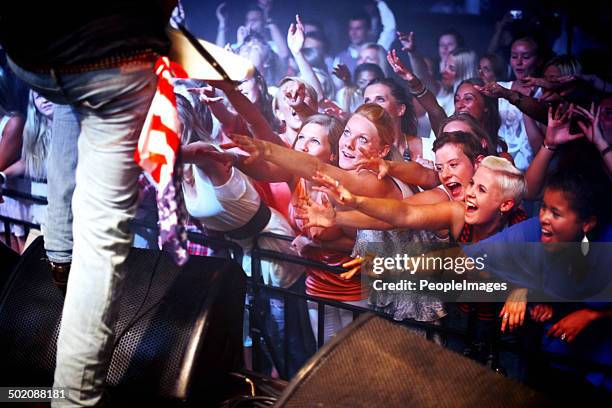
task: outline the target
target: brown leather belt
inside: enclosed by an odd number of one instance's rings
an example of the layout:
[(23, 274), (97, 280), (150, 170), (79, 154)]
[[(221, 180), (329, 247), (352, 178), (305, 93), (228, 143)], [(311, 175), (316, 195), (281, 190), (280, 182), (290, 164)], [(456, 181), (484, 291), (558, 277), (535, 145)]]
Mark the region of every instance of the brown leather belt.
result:
[(129, 66), (131, 65), (136, 66), (156, 61), (159, 56), (159, 54), (150, 49), (121, 53), (108, 57), (102, 58), (94, 62), (85, 64), (70, 64), (57, 66), (47, 65), (25, 66), (18, 63), (16, 64), (29, 71), (37, 73), (48, 73), (52, 71), (58, 74), (77, 74), (95, 71)]

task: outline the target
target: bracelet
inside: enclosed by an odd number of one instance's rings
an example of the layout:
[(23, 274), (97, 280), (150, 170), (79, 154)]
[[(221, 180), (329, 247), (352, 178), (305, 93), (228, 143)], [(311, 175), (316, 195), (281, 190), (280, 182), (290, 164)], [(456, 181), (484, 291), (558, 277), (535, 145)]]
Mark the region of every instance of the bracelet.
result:
[(603, 157), (608, 153), (612, 151), (612, 146), (608, 145), (607, 147), (600, 152), (601, 156)]
[(554, 148), (545, 144), (546, 143), (542, 142), (542, 147), (543, 147), (548, 150), (552, 152), (556, 151), (557, 149), (556, 147)]
[(422, 91), (418, 92), (419, 93), (413, 92), (411, 92), (414, 97), (419, 98), (423, 97), (427, 92), (428, 91), (426, 87), (423, 87)]
[(7, 178), (5, 173), (0, 171), (0, 186), (3, 186), (5, 183)]

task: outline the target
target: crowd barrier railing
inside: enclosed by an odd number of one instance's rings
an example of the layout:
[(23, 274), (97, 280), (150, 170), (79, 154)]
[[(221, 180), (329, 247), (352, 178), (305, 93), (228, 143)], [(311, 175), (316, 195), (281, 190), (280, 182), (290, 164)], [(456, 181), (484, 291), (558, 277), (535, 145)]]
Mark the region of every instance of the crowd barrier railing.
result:
[[(325, 306), (330, 306), (352, 312), (354, 317), (364, 312), (373, 313), (383, 318), (405, 326), (425, 330), (429, 339), (432, 333), (455, 336), (466, 338), (469, 333), (451, 328), (407, 319), (400, 322), (396, 321), (390, 316), (382, 312), (349, 304), (339, 301), (312, 296), (305, 293), (298, 293), (284, 288), (271, 286), (263, 282), (261, 272), (261, 261), (265, 259), (280, 261), (298, 266), (312, 267), (336, 273), (346, 272), (346, 270), (302, 257), (261, 248), (259, 244), (259, 238), (266, 237), (290, 242), (294, 237), (268, 233), (262, 233), (253, 238), (253, 249), (250, 251), (252, 275), (246, 279), (249, 296), (250, 333), (253, 340), (253, 360), (258, 363), (266, 358), (260, 339), (267, 343), (265, 349), (283, 379), (289, 379), (285, 365), (280, 362), (288, 360), (288, 336), (283, 336), (283, 359), (278, 358), (271, 344), (277, 339), (272, 339), (267, 335), (263, 323), (257, 317), (257, 302), (261, 301), (260, 294), (281, 296), (285, 303), (291, 298), (314, 302), (317, 304), (318, 324), (317, 349), (324, 344)], [(603, 364), (572, 357), (541, 351), (542, 359), (574, 367), (580, 372), (597, 371), (612, 376), (612, 365)], [(235, 242), (221, 238), (208, 236), (197, 232), (188, 232), (188, 236), (191, 241), (207, 246), (227, 250), (230, 258), (241, 264), (244, 256), (244, 249)], [(12, 224), (21, 225), (28, 229), (40, 229), (40, 225), (6, 216), (0, 215), (0, 221), (5, 225), (5, 236), (10, 236), (10, 228)], [(4, 189), (3, 196), (26, 200), (38, 204), (46, 204), (46, 198), (8, 189)], [(527, 353), (531, 352), (520, 346), (508, 344), (498, 338), (494, 345), (497, 349), (518, 353)], [(157, 225), (136, 219), (131, 224), (133, 229), (142, 228), (158, 229)], [(289, 316), (284, 317), (284, 333), (288, 333), (287, 326)], [(262, 367), (254, 364), (255, 371)]]

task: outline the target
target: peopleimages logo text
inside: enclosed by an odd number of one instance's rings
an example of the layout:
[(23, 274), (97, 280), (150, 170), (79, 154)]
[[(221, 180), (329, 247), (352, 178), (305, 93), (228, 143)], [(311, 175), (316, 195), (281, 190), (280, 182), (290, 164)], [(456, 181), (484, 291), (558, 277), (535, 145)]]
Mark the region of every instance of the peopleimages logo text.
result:
[(467, 271), (477, 270), (480, 271), (486, 267), (484, 263), (486, 256), (473, 258), (471, 257), (445, 257), (425, 256), (425, 253), (418, 256), (410, 256), (406, 254), (398, 254), (393, 257), (377, 257), (373, 258), (373, 266), (372, 271), (376, 274), (381, 274), (387, 271), (405, 271), (414, 274), (420, 270), (453, 271), (458, 274), (462, 274)]

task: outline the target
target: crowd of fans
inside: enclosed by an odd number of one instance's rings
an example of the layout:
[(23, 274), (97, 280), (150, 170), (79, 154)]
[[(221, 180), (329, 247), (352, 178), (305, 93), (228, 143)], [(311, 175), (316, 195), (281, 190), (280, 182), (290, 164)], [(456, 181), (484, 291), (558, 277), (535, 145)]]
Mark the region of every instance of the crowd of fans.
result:
[[(573, 249), (561, 245), (541, 254), (539, 264), (517, 255), (491, 267), (514, 284), (505, 303), (447, 303), (430, 294), (370, 291), (362, 285), (360, 262), (371, 255), (371, 243), (378, 243), (375, 256), (421, 255), (439, 243), (519, 242), (570, 243), (609, 242), (612, 160), (612, 87), (603, 79), (585, 72), (577, 54), (553, 53), (553, 44), (542, 40), (533, 26), (510, 30), (516, 15), (508, 12), (497, 24), (486, 54), (478, 55), (454, 28), (439, 34), (437, 55), (425, 55), (419, 46), (420, 34), (401, 23), (384, 0), (373, 1), (376, 12), (361, 10), (345, 21), (350, 44), (334, 56), (323, 26), (312, 20), (277, 21), (272, 18), (273, 0), (261, 0), (244, 8), (244, 21), (234, 37), (229, 31), (225, 2), (216, 7), (217, 44), (249, 60), (256, 69), (254, 77), (238, 85), (221, 81), (175, 80), (175, 90), (182, 126), (183, 190), (191, 230), (237, 242), (245, 250), (243, 269), (250, 275), (253, 238), (262, 231), (295, 237), (291, 243), (267, 237), (257, 241), (260, 248), (301, 256), (329, 266), (346, 266), (346, 272), (338, 274), (320, 268), (270, 260), (262, 261), (261, 275), (265, 284), (382, 312), (399, 321), (412, 320), (469, 331), (468, 341), (436, 335), (433, 340), (537, 388), (550, 389), (567, 385), (593, 395), (611, 396), (612, 386), (611, 302), (540, 303), (529, 300), (533, 289), (556, 270), (541, 265)], [(45, 196), (46, 154), (57, 135), (50, 132), (55, 105), (20, 84), (3, 60), (0, 75), (0, 182), (6, 190), (27, 182), (30, 194)], [(291, 377), (314, 352), (319, 329), (317, 302), (266, 298), (266, 326), (275, 356), (282, 356), (283, 336), (289, 337), (288, 361), (277, 361)], [(550, 364), (545, 359), (507, 358), (491, 348), (501, 336), (529, 351), (528, 355), (560, 354), (607, 366), (609, 370)], [(45, 226), (45, 207), (5, 195), (0, 215)], [(586, 276), (569, 276), (556, 294), (569, 292), (582, 285), (609, 285), (610, 272), (595, 266), (593, 251), (584, 253)], [(352, 311), (324, 306), (324, 341), (352, 322)], [(146, 178), (141, 177), (141, 217), (155, 222), (154, 195)], [(26, 230), (16, 222), (3, 235), (16, 250), (23, 251)], [(137, 230), (138, 246), (154, 247), (157, 238), (148, 231)], [(223, 255), (221, 250), (190, 244), (192, 255)], [(514, 273), (525, 268), (541, 278), (529, 280)], [(244, 345), (252, 346), (246, 315)]]

